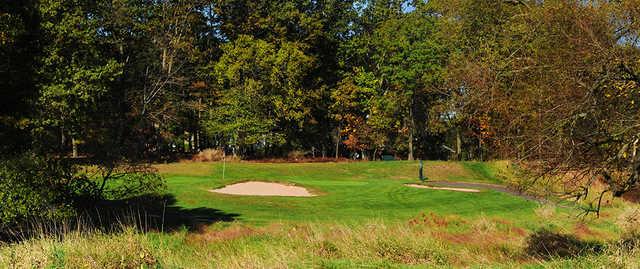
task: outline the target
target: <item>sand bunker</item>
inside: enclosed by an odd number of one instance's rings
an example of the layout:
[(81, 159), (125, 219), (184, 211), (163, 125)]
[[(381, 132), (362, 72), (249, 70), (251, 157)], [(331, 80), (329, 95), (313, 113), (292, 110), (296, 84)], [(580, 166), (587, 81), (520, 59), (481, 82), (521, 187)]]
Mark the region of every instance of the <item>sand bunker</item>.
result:
[(315, 196), (306, 189), (302, 187), (275, 183), (251, 181), (249, 182), (243, 182), (229, 185), (219, 189), (211, 190), (211, 192), (236, 195), (266, 196), (281, 196), (304, 197), (310, 197)]
[(462, 188), (442, 187), (436, 187), (423, 185), (415, 184), (406, 184), (406, 186), (417, 188), (431, 189), (436, 190), (445, 190), (462, 192), (466, 192), (475, 193), (480, 192), (480, 190), (474, 189)]

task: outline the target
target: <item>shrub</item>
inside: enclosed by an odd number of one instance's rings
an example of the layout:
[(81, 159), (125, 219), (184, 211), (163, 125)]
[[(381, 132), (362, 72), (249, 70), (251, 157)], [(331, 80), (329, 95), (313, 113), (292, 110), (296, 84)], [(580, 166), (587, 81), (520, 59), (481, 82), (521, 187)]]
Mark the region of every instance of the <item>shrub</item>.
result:
[[(147, 166), (133, 165), (123, 165), (113, 169), (108, 169), (110, 176), (106, 179), (101, 180), (85, 173), (80, 173), (75, 169), (75, 165), (69, 160), (26, 155), (13, 159), (0, 161), (0, 238), (7, 236), (29, 235), (33, 225), (43, 225), (48, 226), (52, 223), (66, 223), (72, 217), (77, 220), (80, 212), (84, 209), (96, 210), (95, 206), (102, 200), (123, 200), (141, 196), (148, 196), (161, 193), (165, 188), (164, 179)], [(106, 166), (99, 166), (93, 170), (100, 171)]]
[(138, 171), (125, 173), (114, 178), (109, 187), (110, 188), (104, 189), (103, 198), (110, 200), (119, 200), (128, 199), (141, 196), (159, 194), (166, 190), (166, 186), (163, 178), (155, 172), (142, 170)]
[(80, 197), (91, 196), (96, 186), (84, 177), (77, 176), (71, 165), (61, 160), (30, 156), (24, 156), (9, 160), (0, 161), (0, 228), (18, 224), (32, 218), (51, 220), (64, 218), (74, 215), (74, 204)]

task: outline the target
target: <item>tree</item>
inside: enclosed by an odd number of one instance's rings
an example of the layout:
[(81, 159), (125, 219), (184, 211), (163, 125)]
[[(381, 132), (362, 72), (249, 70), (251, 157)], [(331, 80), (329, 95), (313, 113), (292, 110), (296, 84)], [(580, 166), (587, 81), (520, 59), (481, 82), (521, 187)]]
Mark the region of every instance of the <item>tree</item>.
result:
[[(460, 1), (458, 13), (450, 14), (451, 29), (456, 29), (457, 51), (448, 69), (450, 92), (457, 93), (456, 103), (463, 103), (460, 115), (477, 122), (491, 134), (491, 150), (499, 156), (538, 163), (533, 171), (545, 174), (571, 174), (573, 182), (582, 188), (568, 190), (579, 198), (585, 197), (592, 183), (602, 179), (609, 187), (600, 196), (609, 191), (618, 196), (636, 187), (637, 179), (634, 143), (637, 135), (637, 81), (634, 77), (639, 52), (632, 24), (627, 23), (632, 9), (625, 9), (631, 2), (587, 3), (568, 1), (522, 2), (515, 4), (508, 2)], [(495, 18), (488, 23), (481, 23), (480, 19)], [(486, 39), (473, 39), (477, 32)], [(507, 11), (491, 13), (500, 10)]]
[[(414, 155), (414, 142), (418, 131), (421, 135), (427, 131), (426, 120), (429, 108), (435, 100), (441, 98), (437, 92), (433, 91), (441, 79), (443, 69), (446, 59), (446, 51), (436, 36), (436, 17), (426, 5), (418, 5), (414, 11), (404, 14), (400, 9), (402, 3), (390, 2), (375, 3), (363, 13), (371, 17), (363, 17), (362, 28), (362, 33), (343, 47), (345, 58), (355, 58), (347, 68), (363, 68), (377, 77), (376, 94), (381, 101), (370, 103), (386, 107), (380, 107), (374, 110), (386, 112), (371, 118), (383, 124), (388, 124), (387, 128), (393, 128), (398, 131), (397, 136), (404, 137), (406, 144), (397, 148), (406, 148), (408, 159), (412, 160)], [(381, 120), (380, 115), (385, 115), (389, 119)]]
[(100, 112), (99, 103), (109, 95), (112, 85), (122, 74), (122, 65), (108, 53), (110, 46), (108, 39), (108, 34), (103, 32), (99, 17), (100, 11), (98, 5), (94, 3), (68, 0), (70, 1), (41, 1), (40, 6), (40, 12), (43, 21), (42, 25), (43, 37), (43, 55), (38, 73), (40, 77), (39, 86), (40, 90), (39, 103), (42, 112), (40, 123), (46, 128), (54, 127), (60, 129), (61, 146), (65, 147), (67, 135), (71, 137), (74, 158), (78, 156), (77, 140), (86, 135), (84, 127), (92, 120), (92, 116)]
[(251, 36), (257, 40), (262, 40), (275, 45), (290, 42), (295, 43), (304, 54), (314, 58), (314, 66), (308, 70), (302, 82), (305, 94), (314, 96), (315, 102), (307, 104), (309, 111), (302, 125), (293, 125), (297, 128), (282, 128), (286, 135), (286, 143), (275, 149), (274, 154), (283, 154), (290, 150), (311, 149), (312, 153), (318, 148), (325, 152), (325, 144), (329, 144), (333, 135), (334, 124), (328, 112), (328, 108), (331, 102), (330, 97), (330, 91), (340, 79), (337, 73), (339, 69), (336, 53), (340, 43), (350, 38), (350, 34), (352, 30), (352, 22), (356, 14), (353, 8), (353, 0), (310, 1), (306, 0), (286, 1), (264, 1), (227, 0), (216, 2), (215, 6), (216, 22), (219, 26), (221, 36), (228, 42), (232, 42), (242, 35)]
[(274, 44), (245, 35), (241, 35), (233, 42), (222, 46), (223, 54), (214, 67), (214, 75), (218, 80), (217, 85), (220, 97), (216, 102), (216, 107), (210, 110), (204, 124), (208, 126), (209, 134), (224, 136), (236, 150), (240, 147), (244, 150), (253, 145), (267, 148), (273, 145), (281, 145), (285, 142), (286, 126), (290, 128), (302, 127), (304, 120), (310, 113), (309, 105), (315, 101), (311, 91), (305, 91), (302, 80), (314, 63), (314, 59), (303, 52), (301, 44), (290, 42)]
[(105, 29), (116, 47), (113, 52), (118, 60), (124, 64), (123, 78), (118, 83), (125, 100), (123, 109), (129, 111), (127, 118), (135, 127), (130, 135), (147, 142), (136, 149), (158, 157), (169, 154), (166, 144), (182, 143), (182, 138), (190, 143), (188, 151), (194, 150), (199, 146), (200, 129), (198, 117), (203, 110), (203, 105), (208, 97), (205, 93), (207, 89), (205, 65), (217, 56), (218, 38), (214, 24), (211, 4), (206, 1), (162, 1), (150, 3), (124, 0), (109, 2), (105, 22)]
[(386, 99), (380, 97), (378, 90), (380, 83), (373, 73), (365, 71), (361, 68), (354, 70), (354, 74), (344, 79), (338, 85), (337, 89), (331, 93), (333, 102), (330, 109), (341, 127), (339, 131), (341, 137), (347, 137), (347, 139), (343, 142), (350, 151), (363, 153), (363, 156), (366, 156), (365, 152), (373, 151), (372, 158), (376, 158), (378, 151), (384, 150), (384, 146), (388, 141), (387, 135), (394, 126), (392, 122), (388, 122), (389, 116), (385, 114), (384, 108), (390, 107), (383, 103)]
[(439, 90), (446, 98), (436, 104), (432, 122), (442, 131), (448, 132), (455, 137), (452, 142), (456, 144), (454, 151), (458, 158), (480, 159), (495, 158), (509, 158), (506, 152), (513, 149), (490, 134), (501, 133), (505, 137), (516, 139), (522, 136), (512, 133), (521, 130), (518, 124), (523, 123), (534, 128), (528, 120), (513, 118), (519, 115), (512, 110), (531, 112), (531, 106), (525, 102), (540, 100), (528, 98), (513, 98), (524, 102), (515, 106), (507, 105), (498, 101), (498, 97), (517, 92), (508, 89), (508, 84), (501, 84), (501, 79), (512, 71), (505, 66), (511, 62), (519, 63), (518, 58), (511, 53), (521, 50), (519, 41), (527, 42), (531, 35), (509, 36), (509, 30), (518, 29), (513, 21), (527, 12), (526, 4), (519, 4), (513, 1), (486, 1), (462, 0), (460, 1), (430, 1), (429, 5), (442, 15), (439, 36), (447, 43), (450, 54), (447, 67), (444, 71), (446, 82)]

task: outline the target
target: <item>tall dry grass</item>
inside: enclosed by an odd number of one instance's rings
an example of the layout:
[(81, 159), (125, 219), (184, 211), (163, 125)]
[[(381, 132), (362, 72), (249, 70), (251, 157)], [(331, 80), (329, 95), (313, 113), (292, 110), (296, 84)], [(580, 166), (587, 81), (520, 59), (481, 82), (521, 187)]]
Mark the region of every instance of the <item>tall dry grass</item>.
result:
[(282, 223), (259, 227), (238, 223), (217, 223), (197, 232), (189, 232), (185, 229), (170, 233), (144, 232), (125, 225), (120, 232), (110, 234), (88, 228), (84, 230), (70, 230), (63, 236), (51, 236), (46, 234), (17, 243), (0, 244), (0, 268), (325, 268), (384, 267), (393, 268), (403, 266), (440, 267), (501, 267), (510, 268), (531, 265), (552, 268), (582, 267), (621, 268), (637, 268), (640, 255), (637, 245), (629, 245), (626, 239), (607, 243), (601, 252), (587, 253), (583, 256), (563, 258), (541, 258), (527, 253), (527, 238), (532, 233), (501, 219), (482, 217), (473, 220), (452, 216), (442, 216), (434, 214), (422, 214), (404, 223), (386, 223), (382, 221), (374, 221), (361, 225), (351, 225), (319, 223), (300, 224)]

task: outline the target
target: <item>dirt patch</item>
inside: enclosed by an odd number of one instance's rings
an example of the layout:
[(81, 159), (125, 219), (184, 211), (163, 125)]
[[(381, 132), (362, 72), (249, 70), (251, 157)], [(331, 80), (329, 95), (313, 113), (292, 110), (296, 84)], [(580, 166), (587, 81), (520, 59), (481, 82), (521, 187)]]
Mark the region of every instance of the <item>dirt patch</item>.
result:
[(419, 225), (423, 225), (431, 227), (440, 227), (459, 226), (463, 225), (467, 223), (467, 221), (458, 217), (454, 215), (445, 216), (441, 216), (430, 212), (429, 214), (423, 213), (409, 221), (409, 224), (413, 226)]
[(582, 239), (586, 239), (602, 237), (602, 234), (589, 228), (586, 224), (582, 223), (577, 223), (574, 227), (574, 233), (578, 238)]
[(306, 189), (302, 187), (277, 183), (253, 181), (232, 184), (219, 189), (211, 190), (211, 192), (235, 195), (264, 196), (279, 196), (302, 197), (311, 197), (315, 196)]
[(636, 188), (624, 194), (623, 193), (622, 198), (625, 200), (634, 203), (640, 203), (640, 188)]
[(219, 241), (233, 240), (233, 239), (255, 235), (261, 234), (262, 231), (253, 228), (247, 227), (237, 226), (233, 226), (222, 230), (210, 231), (204, 231), (200, 233), (196, 234), (190, 235), (188, 239), (194, 242), (205, 242), (207, 243)]
[(234, 225), (222, 229), (212, 228), (204, 228), (197, 233), (190, 233), (187, 237), (187, 241), (193, 244), (206, 244), (214, 242), (228, 241), (246, 237), (257, 236), (268, 234), (273, 234), (277, 232), (282, 228), (281, 225), (276, 224), (272, 224), (265, 227), (252, 227), (244, 225)]
[(475, 193), (480, 192), (480, 190), (474, 189), (464, 188), (444, 187), (438, 187), (430, 186), (415, 184), (406, 184), (406, 186), (416, 188), (430, 189), (437, 190), (444, 190), (453, 191), (464, 192)]

